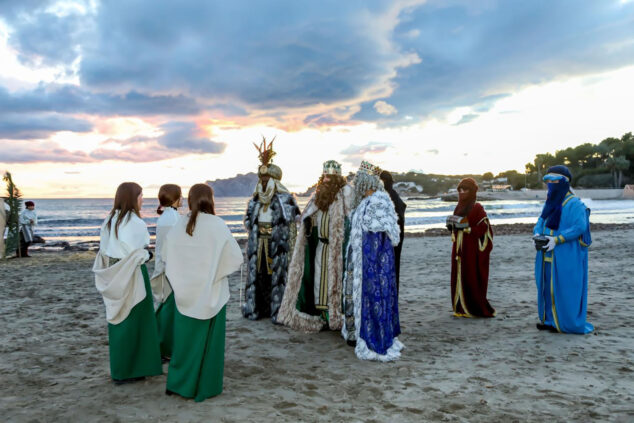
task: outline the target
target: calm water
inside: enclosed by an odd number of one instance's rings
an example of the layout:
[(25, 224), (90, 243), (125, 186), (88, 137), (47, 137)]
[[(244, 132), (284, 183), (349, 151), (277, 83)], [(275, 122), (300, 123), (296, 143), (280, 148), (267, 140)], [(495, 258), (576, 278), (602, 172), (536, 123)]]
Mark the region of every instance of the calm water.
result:
[[(77, 242), (98, 240), (100, 226), (112, 206), (112, 199), (36, 199), (36, 208), (39, 218), (39, 224), (35, 231), (48, 242), (59, 241)], [(409, 200), (406, 215), (406, 232), (416, 232), (435, 227), (443, 227), (446, 216), (452, 213), (455, 204), (434, 199), (428, 200)], [(541, 210), (542, 205), (541, 201), (482, 201), (492, 223), (534, 223)], [(586, 205), (592, 209), (591, 221), (597, 223), (634, 223), (634, 201), (626, 200), (606, 200), (596, 201), (585, 199)], [(235, 236), (239, 238), (247, 236), (241, 221), (249, 198), (243, 197), (224, 197), (216, 199), (216, 213), (224, 219)], [(142, 215), (148, 226), (151, 234), (154, 235), (157, 217), (156, 210), (159, 201), (155, 199), (145, 199), (142, 211)], [(302, 210), (308, 198), (299, 197), (298, 202)], [(187, 208), (183, 207), (178, 211), (183, 215)]]

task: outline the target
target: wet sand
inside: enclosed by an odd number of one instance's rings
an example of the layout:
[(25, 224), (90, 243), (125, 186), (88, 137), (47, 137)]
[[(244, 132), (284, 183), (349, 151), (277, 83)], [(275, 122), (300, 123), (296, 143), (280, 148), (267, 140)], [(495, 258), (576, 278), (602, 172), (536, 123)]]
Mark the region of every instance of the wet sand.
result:
[(449, 260), (451, 244), (448, 236), (407, 238), (403, 252), (400, 307), (404, 349), (402, 360), (388, 364), (359, 361), (337, 333), (304, 334), (271, 324), (268, 320), (253, 322), (243, 319), (239, 311), (240, 273), (231, 276), (232, 297), (228, 306), (224, 394), (201, 403), (164, 395), (166, 375), (154, 377), (130, 385), (113, 386), (109, 374), (107, 329), (103, 304), (90, 271), (95, 252), (35, 252), (33, 258), (0, 262), (0, 307), (0, 407), (3, 421), (36, 422), (64, 421), (135, 422), (178, 421), (182, 422), (317, 421), (375, 422), (402, 421), (467, 421), (472, 422), (511, 421), (609, 421), (626, 422), (634, 420), (634, 316), (631, 310), (634, 298), (634, 229), (595, 232), (590, 254), (589, 320), (597, 329), (590, 335), (560, 335), (536, 331), (536, 292), (533, 276), (534, 249), (528, 235), (497, 235), (493, 249), (489, 298), (497, 313), (496, 319), (461, 319), (452, 317), (449, 291)]

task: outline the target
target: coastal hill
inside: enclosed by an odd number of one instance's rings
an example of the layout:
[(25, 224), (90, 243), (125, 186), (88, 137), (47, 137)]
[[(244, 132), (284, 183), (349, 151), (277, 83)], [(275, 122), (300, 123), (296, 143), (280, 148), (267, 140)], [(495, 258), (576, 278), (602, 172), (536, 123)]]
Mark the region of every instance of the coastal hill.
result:
[(256, 173), (251, 172), (246, 174), (239, 174), (233, 177), (224, 179), (217, 179), (213, 181), (206, 181), (207, 184), (213, 188), (215, 197), (248, 197), (252, 195), (258, 179), (258, 177)]

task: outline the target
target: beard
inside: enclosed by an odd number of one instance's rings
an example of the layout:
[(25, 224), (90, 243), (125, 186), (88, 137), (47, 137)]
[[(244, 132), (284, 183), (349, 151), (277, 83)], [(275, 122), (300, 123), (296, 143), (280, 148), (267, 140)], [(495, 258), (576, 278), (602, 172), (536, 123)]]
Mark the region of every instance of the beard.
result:
[(329, 175), (329, 181), (325, 182), (323, 180), (323, 174), (319, 180), (315, 194), (315, 204), (321, 211), (326, 212), (334, 201), (338, 192), (346, 185), (346, 181), (342, 176), (334, 175)]

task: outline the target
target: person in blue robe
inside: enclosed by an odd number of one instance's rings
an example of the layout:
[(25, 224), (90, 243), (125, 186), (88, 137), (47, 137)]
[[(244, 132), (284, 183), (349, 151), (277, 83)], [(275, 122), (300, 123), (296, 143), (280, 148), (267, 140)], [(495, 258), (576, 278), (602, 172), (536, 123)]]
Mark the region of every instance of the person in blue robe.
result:
[(393, 203), (379, 179), (380, 169), (364, 160), (355, 178), (355, 209), (352, 216), (350, 239), (346, 259), (346, 272), (344, 276), (344, 297), (343, 301), (344, 321), (342, 335), (349, 345), (355, 345), (355, 355), (362, 360), (392, 361), (400, 358), (404, 345), (399, 341), (400, 329), (396, 280), (394, 246), (399, 243), (400, 237), (397, 217)]
[(563, 333), (587, 334), (594, 330), (594, 326), (586, 321), (588, 282), (588, 248), (591, 243), (589, 220), (590, 211), (586, 206), (573, 192), (570, 187), (571, 174), (567, 166), (557, 165), (549, 168), (544, 180), (548, 185), (547, 199), (533, 232), (537, 251), (535, 265), (539, 318), (541, 322), (537, 324), (537, 329)]

